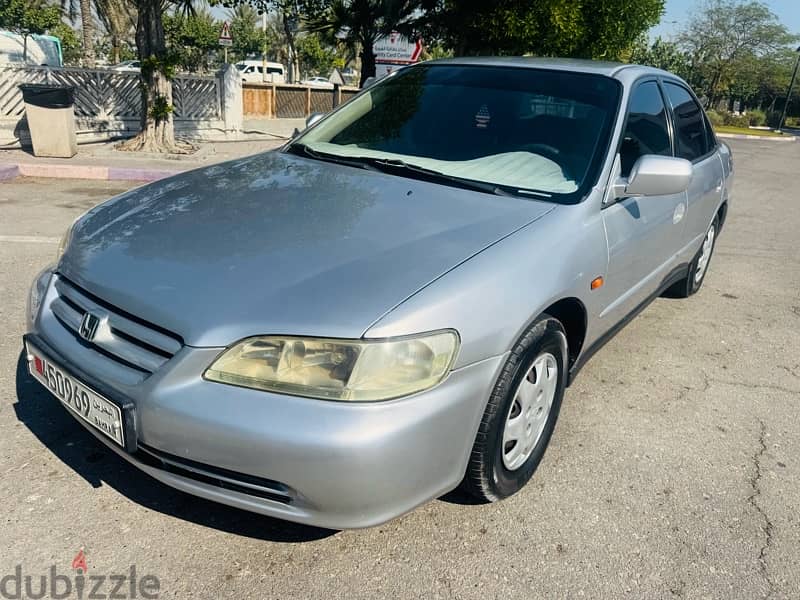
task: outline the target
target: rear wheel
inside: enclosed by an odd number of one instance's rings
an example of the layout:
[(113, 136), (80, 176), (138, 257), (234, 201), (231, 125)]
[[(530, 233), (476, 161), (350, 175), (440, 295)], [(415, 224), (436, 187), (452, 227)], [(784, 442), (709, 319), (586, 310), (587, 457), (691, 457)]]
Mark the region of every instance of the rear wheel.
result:
[(718, 217), (715, 217), (706, 233), (701, 246), (689, 267), (689, 271), (685, 279), (678, 282), (665, 291), (664, 295), (669, 297), (684, 298), (691, 296), (699, 290), (702, 285), (708, 269), (713, 252), (719, 227)]
[(494, 501), (512, 495), (524, 486), (532, 476), (543, 456), (555, 426), (565, 389), (567, 362), (567, 341), (563, 327), (559, 321), (548, 315), (542, 315), (529, 329), (511, 352), (487, 404), (473, 448), (467, 472), (462, 487), (472, 495), (484, 501)]

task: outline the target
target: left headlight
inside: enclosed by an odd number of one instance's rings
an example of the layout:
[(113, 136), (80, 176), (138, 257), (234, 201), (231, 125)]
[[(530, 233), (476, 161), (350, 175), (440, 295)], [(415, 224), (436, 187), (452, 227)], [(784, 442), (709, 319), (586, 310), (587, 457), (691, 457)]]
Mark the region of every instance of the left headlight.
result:
[(349, 401), (381, 401), (408, 395), (435, 386), (448, 374), (457, 353), (459, 338), (455, 331), (446, 330), (413, 336), (380, 340), (354, 340), (268, 336), (249, 338), (228, 349), (206, 370), (204, 377), (208, 380), (280, 393), (332, 400)]

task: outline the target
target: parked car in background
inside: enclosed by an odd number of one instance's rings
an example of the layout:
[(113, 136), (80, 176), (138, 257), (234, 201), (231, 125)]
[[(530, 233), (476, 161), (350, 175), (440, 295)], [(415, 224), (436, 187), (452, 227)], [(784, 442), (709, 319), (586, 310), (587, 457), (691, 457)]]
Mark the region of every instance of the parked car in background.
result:
[(127, 60), (114, 65), (107, 67), (111, 70), (120, 72), (131, 73), (139, 73), (141, 69), (141, 62), (138, 60)]
[(285, 83), (285, 77), (286, 69), (281, 63), (271, 62), (264, 62), (260, 60), (245, 60), (239, 62), (235, 65), (242, 75), (242, 80), (245, 82), (260, 83), (264, 82), (271, 83)]
[(276, 151), (199, 169), (132, 190), (89, 210), (66, 232), (54, 265), (37, 277), (30, 293), (26, 341), (29, 370), (91, 432), (123, 458), (164, 483), (205, 498), (279, 518), (333, 528), (366, 527), (384, 522), (461, 485), (482, 502), (499, 500), (519, 491), (533, 475), (552, 436), (565, 390), (591, 355), (661, 293), (686, 298), (701, 289), (728, 208), (732, 183), (732, 152), (718, 140), (689, 85), (669, 72), (639, 66), (557, 59), (474, 58), (424, 62), (386, 76)]
[(301, 85), (306, 85), (306, 86), (322, 88), (327, 89), (333, 89), (333, 85), (327, 78), (319, 76), (315, 76), (301, 81)]

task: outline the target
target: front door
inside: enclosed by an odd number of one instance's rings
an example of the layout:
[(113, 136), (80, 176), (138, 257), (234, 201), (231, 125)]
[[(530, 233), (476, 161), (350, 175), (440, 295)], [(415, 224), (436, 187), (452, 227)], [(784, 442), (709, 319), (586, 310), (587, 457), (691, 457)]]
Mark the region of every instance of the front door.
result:
[[(656, 291), (675, 266), (676, 255), (681, 247), (687, 209), (687, 193), (673, 195), (612, 199), (602, 210), (608, 243), (609, 263), (604, 285), (599, 291), (602, 298), (601, 318), (608, 327), (612, 327)], [(638, 84), (632, 92), (618, 158), (620, 176), (627, 177), (637, 159), (646, 154), (672, 156), (667, 110), (658, 83), (653, 79)]]

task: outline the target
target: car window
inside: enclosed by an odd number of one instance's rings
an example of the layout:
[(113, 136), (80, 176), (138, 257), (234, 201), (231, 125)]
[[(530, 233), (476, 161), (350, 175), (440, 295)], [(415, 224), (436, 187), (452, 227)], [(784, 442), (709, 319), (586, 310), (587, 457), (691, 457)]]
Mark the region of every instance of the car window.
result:
[(420, 65), (398, 71), (372, 87), (297, 140), (318, 152), (352, 158), (398, 160), (455, 177), (540, 192), (564, 202), (578, 201), (583, 184), (595, 181), (618, 109), (620, 84), (609, 77), (574, 72), (482, 66), (440, 65)]
[(671, 156), (672, 152), (667, 122), (667, 111), (656, 81), (650, 81), (642, 84), (634, 89), (629, 105), (627, 120), (620, 147), (620, 154), (622, 175), (627, 177), (637, 159), (642, 155), (651, 154)]
[(283, 73), (283, 69), (279, 67), (267, 67), (267, 74), (271, 74), (275, 73), (277, 74), (281, 74)]
[(677, 155), (688, 160), (693, 160), (704, 155), (710, 150), (703, 121), (703, 113), (701, 108), (686, 89), (679, 85), (667, 82), (664, 87), (667, 96), (672, 106), (675, 119), (677, 147)]

